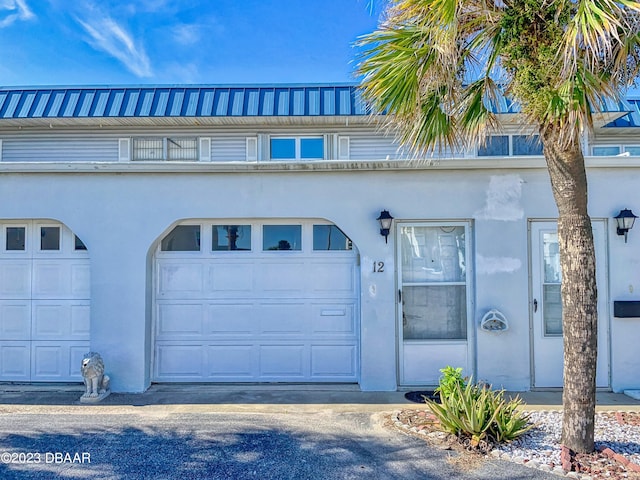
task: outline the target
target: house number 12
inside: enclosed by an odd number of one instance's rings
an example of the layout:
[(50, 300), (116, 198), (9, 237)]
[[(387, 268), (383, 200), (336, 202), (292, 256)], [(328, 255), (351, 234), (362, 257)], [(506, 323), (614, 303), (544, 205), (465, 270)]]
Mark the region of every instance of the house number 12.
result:
[(384, 268), (385, 266), (383, 261), (374, 261), (373, 264), (373, 272), (376, 273), (380, 273), (384, 272)]

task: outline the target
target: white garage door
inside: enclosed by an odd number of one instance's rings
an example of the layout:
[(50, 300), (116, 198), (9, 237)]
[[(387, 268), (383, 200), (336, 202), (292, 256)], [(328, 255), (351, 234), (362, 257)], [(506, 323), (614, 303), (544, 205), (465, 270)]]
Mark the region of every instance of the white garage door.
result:
[(81, 381), (79, 369), (82, 356), (89, 350), (89, 262), (86, 246), (67, 228), (56, 221), (2, 222), (1, 227), (0, 250), (0, 381), (34, 382), (41, 381)]
[(358, 376), (359, 350), (358, 346), (357, 255), (348, 238), (335, 226), (322, 221), (290, 221), (284, 222), (239, 221), (219, 223), (201, 221), (183, 222), (163, 238), (156, 254), (155, 269), (155, 331), (154, 380), (159, 381), (250, 382), (357, 382)]

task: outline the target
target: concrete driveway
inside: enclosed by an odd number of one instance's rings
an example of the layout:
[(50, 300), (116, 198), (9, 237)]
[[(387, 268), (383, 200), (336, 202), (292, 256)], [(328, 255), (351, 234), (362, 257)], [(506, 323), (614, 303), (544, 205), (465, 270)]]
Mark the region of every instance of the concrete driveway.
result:
[(0, 404), (0, 478), (5, 479), (248, 479), (453, 479), (556, 479), (555, 475), (492, 458), (471, 461), (453, 452), (430, 447), (422, 440), (384, 426), (385, 414), (381, 412), (354, 413), (337, 410), (329, 405), (319, 405), (314, 409), (253, 413), (245, 411), (222, 411), (213, 406), (122, 406), (18, 406)]

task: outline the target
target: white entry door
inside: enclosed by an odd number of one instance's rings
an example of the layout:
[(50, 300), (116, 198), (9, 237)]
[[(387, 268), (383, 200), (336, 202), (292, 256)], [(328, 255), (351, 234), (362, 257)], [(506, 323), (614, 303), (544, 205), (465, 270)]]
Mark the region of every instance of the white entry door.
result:
[[(563, 387), (563, 352), (561, 286), (561, 276), (557, 227), (555, 222), (531, 222), (531, 258), (533, 341), (533, 387), (540, 388)], [(596, 384), (599, 388), (609, 388), (609, 322), (607, 304), (606, 226), (605, 221), (592, 221), (596, 258), (596, 269), (598, 296), (598, 350)]]
[(464, 222), (432, 223), (398, 223), (398, 262), (399, 376), (401, 385), (437, 385), (441, 374), (440, 370), (446, 366), (462, 367), (465, 375), (473, 375), (473, 343), (469, 337), (473, 334), (470, 318), (471, 308), (470, 282), (473, 276), (470, 270), (470, 225)]
[(81, 381), (80, 368), (81, 359), (89, 349), (89, 315), (90, 311), (89, 278), (89, 259), (86, 247), (67, 227), (57, 222), (29, 220), (25, 221), (9, 221), (0, 223), (0, 381), (31, 382), (41, 381), (52, 382)]

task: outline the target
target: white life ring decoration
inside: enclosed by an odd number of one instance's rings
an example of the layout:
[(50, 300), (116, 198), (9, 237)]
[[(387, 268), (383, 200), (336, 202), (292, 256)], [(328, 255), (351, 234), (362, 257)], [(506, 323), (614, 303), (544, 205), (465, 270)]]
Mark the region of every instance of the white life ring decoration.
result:
[(492, 332), (500, 332), (508, 330), (509, 326), (506, 317), (499, 310), (495, 309), (490, 309), (482, 318), (480, 324), (480, 328), (485, 331)]

